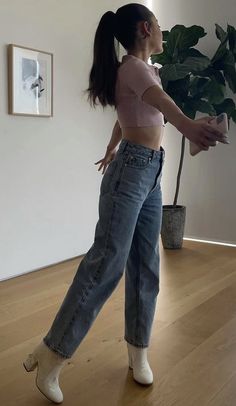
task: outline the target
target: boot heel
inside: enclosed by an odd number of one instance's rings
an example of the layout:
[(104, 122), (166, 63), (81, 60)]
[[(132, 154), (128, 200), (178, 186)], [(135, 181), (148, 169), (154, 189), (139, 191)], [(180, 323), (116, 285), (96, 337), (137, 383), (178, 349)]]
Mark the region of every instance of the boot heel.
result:
[(36, 367), (38, 363), (38, 361), (34, 358), (33, 354), (29, 354), (27, 359), (23, 362), (23, 365), (27, 372), (29, 372), (33, 371)]

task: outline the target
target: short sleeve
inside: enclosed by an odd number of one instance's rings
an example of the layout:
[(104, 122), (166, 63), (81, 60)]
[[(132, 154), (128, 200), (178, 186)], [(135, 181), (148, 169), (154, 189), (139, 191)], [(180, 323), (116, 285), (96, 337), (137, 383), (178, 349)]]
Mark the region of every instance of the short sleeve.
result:
[(159, 85), (158, 79), (154, 71), (153, 71), (151, 65), (150, 67), (143, 61), (136, 60), (131, 63), (130, 62), (127, 64), (126, 79), (128, 87), (137, 94), (138, 97), (141, 98), (144, 92), (149, 88), (156, 85)]

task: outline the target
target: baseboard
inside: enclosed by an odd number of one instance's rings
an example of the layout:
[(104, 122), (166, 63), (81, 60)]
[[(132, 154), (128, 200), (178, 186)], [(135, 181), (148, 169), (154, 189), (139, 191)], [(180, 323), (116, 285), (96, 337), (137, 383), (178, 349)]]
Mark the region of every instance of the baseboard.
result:
[(15, 278), (31, 273), (39, 271), (44, 269), (53, 267), (57, 265), (61, 265), (62, 264), (79, 258), (84, 256), (86, 254), (82, 254), (78, 256), (77, 256), (61, 261), (48, 265), (38, 268), (15, 275), (11, 275), (4, 278), (0, 278), (0, 282), (1, 282)]
[(236, 244), (234, 244), (227, 242), (218, 241), (206, 240), (193, 238), (187, 237), (182, 238), (185, 240), (200, 242), (203, 243), (205, 243), (219, 245), (234, 247), (235, 249), (236, 245)]

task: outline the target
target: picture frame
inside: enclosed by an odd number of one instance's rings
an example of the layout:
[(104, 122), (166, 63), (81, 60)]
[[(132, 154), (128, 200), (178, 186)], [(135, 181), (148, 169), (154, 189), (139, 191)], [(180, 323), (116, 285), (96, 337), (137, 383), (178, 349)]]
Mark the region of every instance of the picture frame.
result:
[(53, 54), (48, 52), (13, 44), (8, 44), (8, 113), (14, 115), (45, 117), (53, 117)]

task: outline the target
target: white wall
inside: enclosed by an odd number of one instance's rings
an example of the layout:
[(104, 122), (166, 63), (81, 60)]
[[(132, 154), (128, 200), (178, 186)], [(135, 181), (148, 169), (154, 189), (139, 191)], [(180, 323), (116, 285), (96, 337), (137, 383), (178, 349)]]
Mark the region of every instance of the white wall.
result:
[[(94, 34), (102, 14), (108, 10), (115, 10), (125, 2), (114, 0), (86, 1), (72, 0), (1, 0), (0, 5), (0, 173), (0, 183), (1, 197), (0, 202), (1, 224), (0, 251), (0, 280), (83, 254), (88, 250), (93, 241), (95, 227), (98, 216), (98, 198), (100, 182), (102, 177), (94, 163), (103, 156), (116, 116), (111, 108), (104, 111), (100, 108), (92, 110), (81, 92), (88, 86), (88, 76), (91, 65)], [(54, 53), (54, 118), (39, 118), (13, 116), (7, 115), (7, 81), (6, 46), (9, 42)]]
[[(79, 0), (41, 0), (40, 4), (35, 0), (0, 0), (0, 188), (1, 192), (0, 207), (1, 218), (0, 255), (0, 279), (18, 275), (85, 253), (93, 241), (95, 225), (98, 217), (97, 207), (101, 174), (97, 172), (94, 162), (102, 157), (111, 132), (116, 115), (109, 108), (104, 112), (100, 109), (92, 110), (82, 94), (88, 83), (88, 75), (91, 64), (94, 33), (101, 15), (108, 10), (115, 10), (127, 1), (109, 0), (89, 0), (85, 3)], [(188, 213), (186, 235), (223, 241), (236, 242), (234, 213), (235, 191), (234, 183), (235, 163), (233, 158), (235, 147), (235, 125), (230, 132), (231, 146), (219, 146), (213, 151), (193, 159), (186, 156), (179, 202), (187, 205)], [(54, 53), (54, 117), (49, 119), (11, 116), (7, 114), (7, 83), (6, 46), (9, 42)], [(235, 19), (234, 1), (202, 1), (194, 2), (175, 0), (167, 8), (164, 1), (154, 1), (163, 30), (177, 23), (203, 25), (211, 35), (206, 45), (210, 50), (215, 43), (213, 27), (215, 21), (223, 24), (227, 21), (234, 25)], [(166, 132), (164, 144), (167, 156), (163, 179), (164, 203), (172, 203), (181, 136), (170, 126)]]
[[(232, 121), (229, 137), (231, 143), (229, 146), (218, 144), (216, 148), (212, 148), (207, 152), (202, 152), (194, 158), (189, 155), (189, 146), (187, 141), (185, 158), (181, 182), (181, 186), (178, 203), (187, 206), (187, 215), (185, 233), (185, 237), (189, 237), (236, 244), (236, 214), (235, 210), (236, 194), (235, 182), (236, 168), (235, 152), (236, 148), (236, 126)], [(200, 0), (196, 1), (190, 0), (173, 0), (169, 2), (162, 0), (153, 1), (154, 11), (160, 23), (162, 30), (170, 29), (176, 24), (183, 24), (188, 27), (194, 24), (203, 26), (208, 34), (199, 41), (199, 49), (211, 57), (219, 43), (215, 35), (215, 23), (220, 24), (225, 30), (228, 23), (236, 27), (236, 13), (235, 0)], [(179, 162), (181, 143), (181, 135), (169, 123), (166, 128), (165, 138), (163, 145), (166, 150), (166, 159), (162, 183), (164, 204), (173, 204), (177, 171)], [(228, 97), (232, 97), (232, 93), (229, 93)]]

